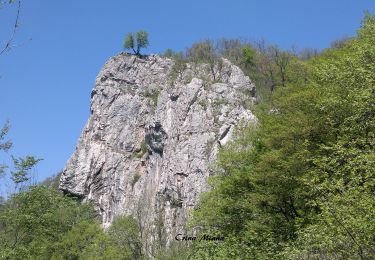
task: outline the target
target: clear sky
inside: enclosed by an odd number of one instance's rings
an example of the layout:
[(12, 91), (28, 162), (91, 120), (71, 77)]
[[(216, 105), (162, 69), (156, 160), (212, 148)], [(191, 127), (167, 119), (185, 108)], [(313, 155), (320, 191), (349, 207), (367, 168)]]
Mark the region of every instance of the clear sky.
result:
[[(97, 73), (108, 58), (122, 51), (123, 39), (127, 32), (143, 29), (149, 32), (151, 44), (146, 53), (159, 53), (168, 48), (183, 50), (194, 42), (206, 38), (216, 39), (221, 37), (234, 38), (240, 37), (254, 40), (262, 38), (285, 49), (296, 46), (301, 49), (307, 47), (322, 49), (328, 47), (333, 40), (354, 35), (359, 26), (365, 10), (375, 13), (375, 0), (317, 0), (313, 1), (289, 0), (200, 0), (180, 1), (176, 0), (130, 1), (75, 1), (69, 0), (59, 1), (23, 0), (20, 18), (20, 24), (15, 43), (17, 45), (12, 51), (0, 56), (0, 126), (9, 118), (12, 126), (9, 137), (15, 142), (11, 153), (17, 156), (34, 155), (45, 159), (38, 165), (37, 172), (40, 180), (62, 170), (67, 160), (74, 151), (79, 136), (89, 115), (90, 94)], [(0, 43), (6, 40), (15, 17), (15, 7), (0, 9)], [(0, 153), (0, 162), (6, 160), (4, 155)]]

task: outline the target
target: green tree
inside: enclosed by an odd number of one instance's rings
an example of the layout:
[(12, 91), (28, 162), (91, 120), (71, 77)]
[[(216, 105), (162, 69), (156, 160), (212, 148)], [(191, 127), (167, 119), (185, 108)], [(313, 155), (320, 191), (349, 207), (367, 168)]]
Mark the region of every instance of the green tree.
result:
[(15, 171), (11, 171), (11, 178), (13, 182), (17, 185), (30, 181), (30, 177), (28, 176), (29, 172), (38, 162), (42, 160), (43, 159), (36, 159), (35, 157), (31, 156), (27, 156), (24, 158), (16, 158), (12, 156), (13, 163), (14, 165)]
[(148, 34), (146, 31), (142, 30), (139, 30), (134, 36), (134, 33), (128, 33), (124, 41), (124, 49), (131, 49), (134, 53), (135, 55), (140, 56), (140, 50), (143, 48), (147, 48), (149, 45)]
[(256, 52), (254, 48), (253, 49), (250, 45), (246, 45), (242, 47), (242, 57), (240, 60), (240, 64), (246, 67), (250, 67), (254, 66), (255, 62)]
[(61, 260), (66, 259), (80, 259), (95, 260), (99, 259), (122, 260), (132, 259), (129, 253), (130, 252), (122, 251), (111, 242), (109, 237), (105, 233), (98, 222), (94, 221), (81, 221), (70, 230), (62, 236), (61, 240), (56, 245), (56, 250), (52, 253), (51, 259)]
[(110, 227), (108, 231), (108, 235), (111, 240), (118, 249), (125, 254), (132, 256), (132, 259), (142, 259), (142, 244), (140, 238), (140, 231), (136, 220), (131, 216), (120, 216), (115, 218)]
[[(2, 151), (7, 152), (12, 146), (12, 142), (8, 140), (6, 141), (5, 142), (5, 138), (9, 131), (10, 127), (9, 122), (6, 122), (4, 126), (0, 129), (0, 151)], [(5, 176), (5, 169), (9, 167), (8, 166), (4, 164), (0, 164), (0, 178)]]
[(136, 53), (135, 46), (135, 42), (133, 33), (128, 33), (126, 37), (125, 36), (124, 45), (124, 49), (129, 49), (133, 50), (134, 53)]
[(65, 233), (69, 231), (81, 221), (91, 221), (96, 217), (91, 205), (85, 204), (81, 204), (74, 199), (65, 197), (59, 192), (40, 186), (33, 186), (28, 190), (17, 193), (11, 196), (2, 207), (0, 211), (0, 255), (2, 259), (50, 259), (51, 255), (58, 248), (57, 243)]
[[(16, 190), (20, 190), (30, 184), (31, 177), (29, 176), (30, 172), (37, 163), (42, 160), (34, 157), (35, 156), (26, 156), (25, 158), (10, 156), (13, 162), (13, 166), (10, 172), (10, 177), (14, 184)], [(10, 150), (13, 144), (10, 140), (5, 140), (6, 136), (9, 132), (10, 126), (9, 122), (6, 122), (3, 127), (0, 131), (0, 151), (7, 152)], [(9, 165), (4, 164), (0, 164), (0, 177), (5, 177), (9, 172), (6, 170), (9, 169)]]
[(293, 253), (294, 257), (319, 257), (319, 256), (344, 258), (371, 259), (375, 257), (375, 206), (374, 201), (375, 181), (375, 154), (374, 150), (375, 142), (375, 91), (374, 87), (375, 77), (375, 16), (367, 14), (357, 37), (348, 41), (342, 47), (326, 51), (314, 64), (314, 81), (319, 84), (321, 97), (316, 107), (322, 116), (321, 120), (325, 125), (325, 132), (329, 137), (328, 141), (317, 146), (317, 155), (309, 162), (312, 166), (304, 181), (308, 186), (313, 199), (308, 202), (321, 210), (306, 229), (299, 230), (297, 241), (287, 250), (287, 254)]
[[(240, 130), (237, 136), (237, 140), (219, 152), (218, 174), (210, 179), (212, 190), (204, 194), (196, 211), (192, 223), (206, 232), (218, 233), (233, 240), (232, 247), (221, 247), (219, 243), (208, 246), (200, 245), (195, 252), (200, 255), (210, 254), (212, 258), (220, 259), (223, 254), (226, 258), (233, 257), (252, 259), (273, 259), (277, 258), (308, 259), (333, 258), (352, 259), (372, 259), (375, 255), (375, 224), (374, 220), (375, 162), (374, 143), (375, 119), (375, 73), (375, 16), (366, 14), (362, 28), (358, 32), (358, 36), (339, 48), (325, 51), (322, 55), (304, 62), (294, 61), (295, 57), (289, 57), (287, 71), (302, 64), (305, 68), (286, 75), (285, 87), (274, 89), (272, 105), (259, 106), (257, 114), (259, 123), (256, 127)], [(301, 80), (298, 75), (305, 75)]]

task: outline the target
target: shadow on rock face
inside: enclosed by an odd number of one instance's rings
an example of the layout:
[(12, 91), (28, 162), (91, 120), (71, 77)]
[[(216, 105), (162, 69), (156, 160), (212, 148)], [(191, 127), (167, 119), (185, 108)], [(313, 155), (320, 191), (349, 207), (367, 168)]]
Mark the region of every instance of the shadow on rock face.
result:
[(160, 122), (154, 122), (154, 123), (146, 127), (145, 132), (145, 139), (148, 149), (150, 153), (157, 153), (161, 155), (162, 157), (163, 152), (164, 144), (167, 138), (167, 134), (164, 130)]

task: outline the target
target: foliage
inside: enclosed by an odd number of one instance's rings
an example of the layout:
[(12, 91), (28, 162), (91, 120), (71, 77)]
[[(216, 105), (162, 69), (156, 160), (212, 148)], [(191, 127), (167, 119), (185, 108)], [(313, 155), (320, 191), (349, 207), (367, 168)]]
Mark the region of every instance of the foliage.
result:
[(258, 106), (259, 126), (240, 130), (237, 140), (219, 152), (218, 166), (220, 170), (216, 176), (210, 178), (211, 191), (202, 195), (199, 208), (194, 212), (192, 225), (200, 228), (203, 232), (218, 233), (229, 239), (231, 243), (204, 245), (193, 245), (198, 259), (203, 259), (209, 255), (211, 259), (237, 258), (258, 259), (294, 258), (299, 259), (372, 259), (375, 255), (375, 224), (374, 220), (375, 164), (374, 142), (375, 88), (375, 16), (367, 15), (357, 37), (346, 42), (342, 47), (324, 51), (321, 56), (305, 61), (271, 47), (267, 49), (265, 58), (270, 60), (264, 63), (268, 77), (274, 76), (274, 83), (282, 87), (273, 89), (272, 102)]
[(118, 216), (113, 222), (111, 226), (108, 231), (108, 235), (111, 240), (114, 244), (118, 250), (124, 254), (126, 254), (134, 259), (142, 259), (142, 246), (140, 238), (140, 232), (137, 221), (133, 217), (129, 216)]
[(146, 90), (143, 94), (142, 92), (141, 95), (147, 98), (150, 98), (152, 101), (154, 106), (156, 107), (157, 105), (158, 100), (160, 92), (159, 90), (154, 90), (150, 91)]
[[(5, 177), (7, 178), (10, 173), (10, 178), (13, 182), (16, 190), (20, 190), (25, 188), (32, 183), (31, 182), (30, 171), (36, 166), (38, 162), (42, 160), (34, 157), (35, 156), (26, 156), (25, 158), (17, 157), (11, 155), (11, 157), (13, 164), (11, 168), (6, 163), (0, 164), (0, 178)], [(7, 152), (12, 148), (13, 143), (9, 140), (5, 140), (8, 133), (10, 129), (10, 125), (7, 121), (0, 130), (0, 151)], [(0, 185), (0, 192), (3, 192), (1, 187)]]
[(4, 141), (5, 137), (8, 133), (10, 128), (9, 122), (6, 122), (5, 124), (0, 131), (0, 152), (1, 150), (6, 152), (7, 151), (12, 147), (12, 142), (8, 140), (9, 141)]
[(138, 172), (134, 174), (132, 180), (131, 179), (131, 183), (132, 189), (137, 182), (138, 182), (141, 177), (140, 172), (139, 174)]
[(196, 63), (213, 63), (217, 58), (217, 57), (213, 44), (213, 42), (209, 40), (205, 40), (205, 41), (194, 43), (187, 51), (187, 58)]
[(221, 71), (222, 65), (222, 60), (215, 50), (213, 41), (208, 40), (207, 40), (195, 43), (187, 50), (186, 55), (187, 59), (192, 62), (196, 64), (201, 63), (207, 63), (209, 66), (209, 70), (211, 74), (214, 81), (217, 79)]
[(137, 52), (139, 53), (139, 49), (148, 47), (149, 43), (148, 37), (148, 33), (146, 31), (142, 30), (141, 30), (136, 33), (137, 48)]
[(11, 171), (12, 179), (13, 181), (16, 185), (29, 181), (30, 177), (28, 176), (28, 172), (40, 161), (43, 159), (35, 159), (35, 157), (31, 156), (27, 156), (24, 158), (16, 158), (12, 156), (13, 164), (14, 162), (14, 167), (16, 171)]
[(92, 208), (86, 204), (81, 205), (78, 201), (63, 196), (56, 191), (39, 186), (32, 186), (29, 190), (15, 194), (6, 202), (0, 212), (0, 254), (2, 258), (21, 259), (26, 259), (27, 257), (43, 259), (47, 258), (56, 247), (56, 243), (63, 235), (80, 221), (92, 219), (94, 215)]
[(125, 38), (124, 43), (124, 48), (127, 49), (131, 49), (135, 52), (136, 52), (134, 48), (135, 48), (135, 42), (133, 33), (129, 32)]
[(146, 140), (144, 138), (141, 143), (141, 150), (142, 156), (147, 153), (148, 149), (147, 148)]
[[(111, 259), (115, 260), (140, 259), (131, 254), (129, 249), (122, 245), (117, 245), (110, 235), (106, 234), (100, 226), (98, 222), (88, 221), (82, 221), (75, 226), (75, 227), (65, 234), (61, 240), (57, 245), (56, 250), (52, 255), (52, 259), (90, 259), (94, 260), (99, 259)], [(119, 230), (119, 232), (123, 232), (126, 230)]]
[(173, 79), (178, 79), (176, 78), (182, 79), (184, 70), (187, 68), (187, 60), (184, 54), (181, 52), (174, 53), (172, 52), (171, 56), (174, 60), (174, 64), (172, 68), (172, 75), (171, 75)]
[(128, 216), (115, 219), (108, 232), (104, 232), (96, 218), (94, 210), (90, 204), (82, 203), (73, 198), (65, 196), (55, 190), (42, 186), (33, 186), (28, 190), (17, 193), (0, 205), (0, 259), (141, 259), (141, 245), (139, 237), (139, 230), (137, 224), (133, 218)]
[(182, 260), (191, 259), (192, 254), (191, 249), (188, 244), (183, 243), (174, 241), (169, 246), (168, 248), (163, 248), (157, 252), (155, 259), (160, 260)]
[(124, 49), (129, 49), (133, 50), (134, 54), (138, 56), (140, 56), (140, 50), (143, 48), (147, 48), (149, 45), (148, 34), (146, 31), (142, 30), (139, 30), (134, 36), (134, 33), (128, 33), (124, 41)]
[[(8, 140), (6, 141), (4, 140), (6, 135), (8, 134), (10, 126), (9, 127), (9, 122), (6, 122), (5, 124), (0, 131), (0, 151), (1, 151), (7, 152), (12, 146), (12, 142)], [(0, 164), (0, 177), (5, 174), (5, 170), (8, 166), (4, 164)]]
[(60, 178), (62, 173), (63, 172), (60, 172), (52, 176), (47, 178), (39, 184), (50, 189), (52, 189), (58, 191)]

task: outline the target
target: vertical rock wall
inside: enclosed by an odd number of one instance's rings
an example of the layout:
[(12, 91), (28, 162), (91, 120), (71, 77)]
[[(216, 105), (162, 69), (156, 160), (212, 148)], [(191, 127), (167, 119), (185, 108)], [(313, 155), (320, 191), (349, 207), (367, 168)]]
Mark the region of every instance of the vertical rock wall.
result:
[(86, 200), (92, 201), (101, 217), (104, 228), (108, 226), (115, 216), (122, 214), (132, 214), (141, 224), (143, 234), (147, 243), (157, 240), (165, 244), (184, 228), (188, 210), (194, 208), (201, 192), (207, 189), (206, 180), (210, 174), (210, 167), (215, 161), (218, 147), (230, 140), (235, 126), (241, 121), (252, 123), (256, 119), (248, 107), (254, 101), (255, 87), (239, 68), (224, 59), (222, 68), (217, 70), (214, 81), (208, 66), (203, 64), (197, 65), (189, 64), (183, 69), (177, 70), (172, 60), (153, 55), (142, 58), (123, 53), (110, 59), (104, 66), (97, 78), (91, 97), (91, 115), (79, 139), (76, 150), (67, 163), (60, 180), (60, 189)]

